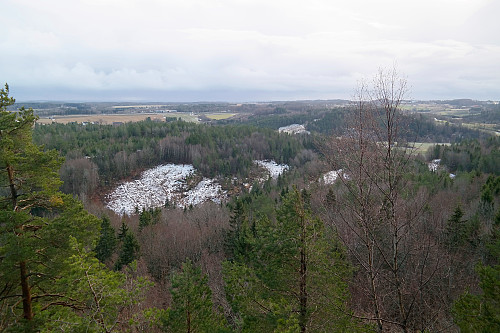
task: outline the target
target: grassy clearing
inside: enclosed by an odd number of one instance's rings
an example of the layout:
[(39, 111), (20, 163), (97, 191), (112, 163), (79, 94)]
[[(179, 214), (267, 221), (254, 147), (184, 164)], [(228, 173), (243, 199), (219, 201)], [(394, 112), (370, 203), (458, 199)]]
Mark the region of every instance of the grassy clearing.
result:
[(439, 144), (440, 145), (450, 145), (450, 143), (426, 143), (416, 142), (415, 144), (416, 154), (424, 154), (432, 147)]
[[(425, 154), (431, 148), (436, 145), (451, 145), (451, 143), (425, 142), (408, 142), (407, 145), (394, 145), (395, 149), (409, 149), (414, 148), (414, 153), (417, 154)], [(387, 146), (387, 142), (385, 142), (383, 146)]]
[(174, 113), (164, 114), (163, 113), (164, 117), (171, 118), (180, 119), (187, 122), (195, 122), (195, 123), (199, 122), (198, 116), (188, 113), (177, 112), (179, 113)]
[(493, 135), (500, 136), (499, 126), (498, 124), (478, 123), (462, 123), (462, 126), (470, 128), (479, 130)]
[(215, 120), (219, 120), (228, 119), (234, 116), (236, 114), (234, 113), (213, 113), (215, 114), (210, 114), (206, 115), (207, 118)]
[(470, 113), (468, 109), (450, 109), (446, 110), (437, 112), (434, 112), (434, 114), (443, 116), (454, 117), (463, 117), (470, 116)]

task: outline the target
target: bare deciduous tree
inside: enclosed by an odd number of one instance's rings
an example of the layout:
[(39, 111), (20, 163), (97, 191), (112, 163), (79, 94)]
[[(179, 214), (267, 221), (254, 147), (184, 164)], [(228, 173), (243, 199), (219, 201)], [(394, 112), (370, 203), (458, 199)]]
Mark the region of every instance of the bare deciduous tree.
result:
[(358, 316), (376, 323), (378, 332), (400, 330), (406, 332), (436, 328), (436, 310), (439, 306), (430, 287), (439, 269), (438, 243), (429, 227), (432, 223), (423, 209), (428, 196), (409, 182), (407, 176), (414, 162), (415, 145), (406, 143), (400, 108), (408, 92), (407, 80), (399, 76), (395, 68), (391, 70), (380, 70), (370, 86), (364, 81), (358, 87), (345, 134), (331, 138), (324, 147), (324, 154), (335, 171), (341, 169), (343, 175), (338, 178), (336, 197), (333, 203), (329, 200), (330, 209), (334, 212), (330, 217), (357, 267), (353, 292), (355, 298), (361, 300), (356, 309)]

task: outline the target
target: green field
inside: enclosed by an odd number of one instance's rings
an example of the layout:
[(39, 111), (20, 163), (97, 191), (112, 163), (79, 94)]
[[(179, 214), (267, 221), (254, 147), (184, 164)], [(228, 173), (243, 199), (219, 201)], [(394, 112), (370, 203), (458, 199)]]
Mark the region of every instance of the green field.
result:
[(190, 113), (185, 113), (180, 112), (176, 113), (171, 113), (165, 114), (163, 115), (167, 118), (171, 118), (180, 119), (187, 122), (192, 122), (196, 123), (199, 122), (198, 116)]
[(234, 113), (213, 113), (215, 114), (210, 114), (206, 115), (207, 118), (215, 120), (219, 120), (228, 119), (234, 116), (236, 114)]
[(440, 145), (450, 145), (450, 143), (425, 143), (417, 142), (415, 143), (416, 153), (419, 154), (424, 154), (432, 147), (439, 144)]
[(493, 135), (500, 136), (500, 134), (499, 125), (495, 124), (481, 123), (462, 123), (462, 127), (463, 126), (470, 128), (479, 130)]

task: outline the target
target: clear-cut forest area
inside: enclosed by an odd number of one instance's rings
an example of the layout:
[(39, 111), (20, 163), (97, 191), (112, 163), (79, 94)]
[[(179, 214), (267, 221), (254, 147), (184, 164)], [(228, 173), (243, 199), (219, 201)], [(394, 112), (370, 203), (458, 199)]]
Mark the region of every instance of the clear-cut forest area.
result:
[(408, 101), (408, 83), (393, 70), (380, 70), (372, 81), (359, 83), (352, 100), (253, 103), (243, 104), (219, 103), (150, 104), (74, 103), (70, 104), (38, 103), (16, 104), (6, 84), (0, 92), (0, 332), (496, 332), (500, 331), (500, 104), (467, 100), (433, 101)]

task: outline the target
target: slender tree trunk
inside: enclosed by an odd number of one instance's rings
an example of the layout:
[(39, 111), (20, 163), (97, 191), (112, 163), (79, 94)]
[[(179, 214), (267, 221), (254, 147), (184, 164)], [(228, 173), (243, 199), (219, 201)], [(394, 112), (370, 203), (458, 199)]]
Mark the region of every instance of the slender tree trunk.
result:
[(14, 171), (12, 166), (11, 165), (7, 165), (7, 170), (9, 181), (9, 185), (11, 193), (12, 208), (15, 212), (17, 208), (17, 196), (18, 198), (17, 190), (15, 186), (14, 179)]
[[(305, 248), (302, 246), (300, 253), (301, 262), (300, 271), (300, 324), (302, 333), (306, 332), (307, 312), (307, 268)], [(304, 233), (303, 233), (301, 239), (302, 243), (305, 244)]]
[(381, 314), (379, 308), (379, 300), (377, 294), (377, 288), (375, 284), (376, 277), (374, 269), (374, 260), (373, 245), (368, 248), (368, 261), (370, 286), (372, 297), (373, 304), (377, 325), (378, 331), (379, 333), (383, 332), (383, 326), (381, 318)]
[(307, 291), (307, 254), (306, 225), (306, 221), (305, 214), (303, 208), (304, 203), (302, 201), (301, 204), (298, 208), (301, 226), (301, 232), (300, 241), (301, 245), (300, 252), (300, 268), (299, 291), (300, 304), (299, 317), (299, 321), (300, 329), (301, 333), (305, 333), (307, 326), (307, 302), (308, 298)]
[(20, 273), (22, 293), (24, 318), (28, 320), (33, 320), (32, 299), (31, 292), (28, 281), (28, 277), (26, 264), (25, 260), (20, 263)]
[[(29, 285), (28, 277), (27, 264), (25, 260), (24, 260), (19, 263), (20, 271), (20, 283), (22, 291), (23, 313), (24, 318), (28, 320), (32, 320), (33, 318), (32, 300), (31, 289)], [(9, 185), (11, 193), (12, 199), (12, 208), (15, 212), (17, 209), (17, 198), (18, 196), (14, 181), (14, 171), (12, 166), (8, 164), (7, 170), (9, 181)]]
[(192, 332), (191, 329), (191, 311), (189, 309), (189, 304), (188, 302), (187, 319), (186, 317), (187, 322), (186, 323), (187, 327), (187, 331), (185, 332), (190, 333)]

